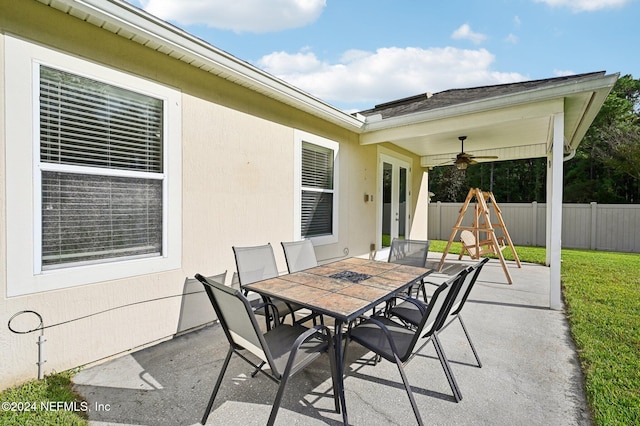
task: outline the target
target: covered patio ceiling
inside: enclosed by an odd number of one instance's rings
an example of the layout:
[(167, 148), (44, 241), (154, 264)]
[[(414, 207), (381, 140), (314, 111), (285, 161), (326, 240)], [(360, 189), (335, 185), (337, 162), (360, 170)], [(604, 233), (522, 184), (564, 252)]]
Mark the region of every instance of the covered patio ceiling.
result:
[(561, 259), (563, 160), (575, 150), (599, 111), (618, 78), (618, 74), (606, 75), (604, 71), (586, 74), (517, 83), (453, 90), (411, 97), (379, 105), (372, 109), (360, 113), (356, 116), (364, 121), (360, 136), (360, 144), (368, 145), (388, 142), (420, 156), (420, 165), (427, 168), (451, 164), (461, 149), (459, 136), (467, 136), (464, 152), (477, 156), (498, 156), (498, 161), (543, 157), (548, 159), (547, 187), (546, 262), (550, 267), (550, 284), (549, 305), (551, 309), (562, 309), (560, 264)]
[(604, 71), (586, 74), (532, 81), (467, 89), (457, 89), (431, 94), (425, 94), (382, 104), (358, 114), (365, 122), (359, 139), (362, 145), (390, 142), (421, 157), (421, 167), (432, 167), (451, 164), (461, 148), (458, 136), (467, 136), (464, 147), (465, 152), (478, 156), (499, 156), (498, 161), (543, 157), (550, 153), (554, 137), (554, 117), (564, 113), (564, 150), (565, 156), (575, 150), (597, 114), (618, 77), (618, 74), (606, 75)]

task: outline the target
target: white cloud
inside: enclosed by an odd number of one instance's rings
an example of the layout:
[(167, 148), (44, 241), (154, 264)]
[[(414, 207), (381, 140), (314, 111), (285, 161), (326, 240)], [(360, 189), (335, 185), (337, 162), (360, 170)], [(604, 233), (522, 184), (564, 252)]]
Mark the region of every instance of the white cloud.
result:
[(139, 0), (144, 10), (162, 19), (176, 22), (183, 25), (191, 25), (202, 24), (214, 28), (232, 30), (238, 32), (251, 32), (260, 33), (277, 31), (304, 26), (313, 22), (320, 16), (326, 5), (326, 0), (235, 0), (231, 1), (225, 0)]
[(454, 31), (451, 36), (454, 39), (466, 39), (471, 41), (475, 44), (479, 44), (486, 40), (487, 36), (483, 34), (479, 33), (473, 32), (469, 24), (464, 24)]
[(554, 69), (553, 72), (554, 75), (558, 77), (561, 77), (574, 75), (577, 74), (573, 71), (569, 70), (564, 70)]
[(521, 18), (520, 20), (519, 16), (515, 16), (513, 22), (514, 20), (514, 24), (517, 28), (518, 27), (521, 25)]
[(515, 82), (525, 80), (526, 76), (516, 73), (508, 73), (492, 71), (491, 66), (495, 59), (494, 55), (485, 49), (471, 50), (459, 49), (451, 47), (425, 49), (410, 47), (404, 48), (391, 47), (378, 49), (374, 52), (358, 50), (346, 51), (339, 62), (335, 63), (320, 60), (313, 52), (305, 51), (297, 53), (275, 52), (265, 56), (258, 61), (257, 65), (266, 71), (324, 100), (335, 104), (355, 106), (362, 109), (371, 107), (375, 104), (427, 92), (436, 92), (449, 89)]
[(303, 74), (314, 73), (323, 68), (324, 66), (317, 58), (313, 52), (302, 52), (292, 55), (282, 51), (280, 52), (274, 52), (260, 59), (259, 63), (260, 67), (272, 74), (278, 76), (293, 74)]
[(539, 3), (545, 3), (552, 7), (567, 7), (576, 12), (594, 11), (598, 10), (622, 7), (630, 3), (633, 0), (534, 0)]
[(518, 43), (519, 39), (517, 36), (511, 33), (505, 38), (505, 40), (507, 43), (516, 44)]

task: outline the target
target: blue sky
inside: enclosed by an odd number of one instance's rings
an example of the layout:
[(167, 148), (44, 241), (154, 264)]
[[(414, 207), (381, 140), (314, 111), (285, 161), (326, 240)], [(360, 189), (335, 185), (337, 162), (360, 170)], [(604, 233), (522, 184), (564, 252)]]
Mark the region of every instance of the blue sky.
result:
[(618, 72), (640, 78), (640, 33), (637, 28), (640, 18), (640, 0), (448, 0), (444, 2), (411, 0), (129, 0), (129, 2), (235, 56), (254, 65), (335, 106), (350, 112), (371, 108), (376, 104), (422, 93), (551, 77), (596, 71)]

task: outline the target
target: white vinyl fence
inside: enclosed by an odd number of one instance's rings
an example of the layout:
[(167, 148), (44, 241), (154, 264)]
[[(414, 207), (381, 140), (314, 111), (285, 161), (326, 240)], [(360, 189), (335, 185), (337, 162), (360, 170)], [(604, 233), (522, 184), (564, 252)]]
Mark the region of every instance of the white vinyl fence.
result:
[[(589, 204), (563, 204), (562, 246), (566, 248), (589, 249), (595, 250), (640, 253), (640, 205), (604, 205), (593, 202)], [(544, 246), (546, 231), (546, 203), (505, 203), (499, 204), (505, 224), (514, 244), (526, 246)], [(448, 240), (453, 226), (458, 218), (463, 203), (446, 203), (437, 202), (429, 204), (429, 239)], [(471, 226), (473, 215), (473, 205), (470, 205), (465, 214), (463, 225)], [(491, 209), (492, 222), (497, 223), (495, 212)], [(498, 229), (497, 236), (501, 235)]]

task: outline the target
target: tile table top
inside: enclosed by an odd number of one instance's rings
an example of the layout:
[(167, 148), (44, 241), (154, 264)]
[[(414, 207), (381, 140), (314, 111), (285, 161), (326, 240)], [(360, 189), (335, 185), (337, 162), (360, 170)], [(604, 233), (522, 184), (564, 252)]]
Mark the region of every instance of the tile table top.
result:
[(357, 258), (349, 258), (302, 271), (245, 285), (244, 288), (265, 295), (302, 305), (314, 311), (345, 321), (351, 321), (373, 307), (385, 301), (397, 293), (418, 282), (433, 270), (429, 269)]

